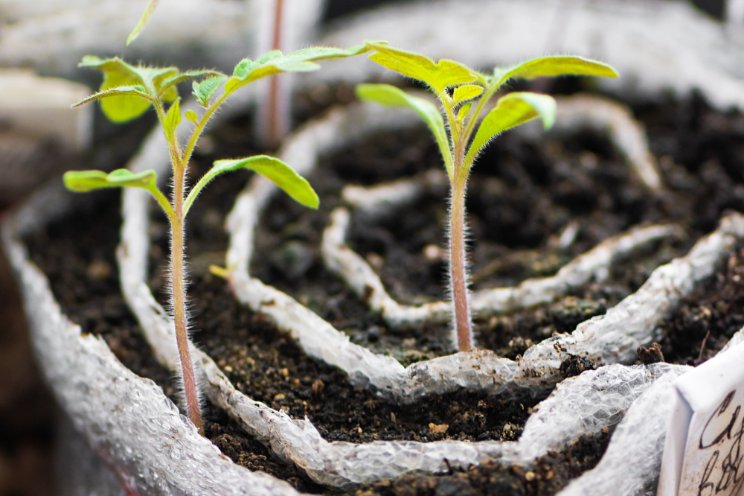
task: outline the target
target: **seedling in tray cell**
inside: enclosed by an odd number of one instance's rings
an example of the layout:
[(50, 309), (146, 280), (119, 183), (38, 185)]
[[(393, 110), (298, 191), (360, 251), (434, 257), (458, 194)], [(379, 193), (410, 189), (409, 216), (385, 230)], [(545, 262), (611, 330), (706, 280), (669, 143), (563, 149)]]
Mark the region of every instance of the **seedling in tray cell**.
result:
[(374, 52), (369, 58), (381, 66), (425, 84), (438, 101), (439, 106), (424, 98), (415, 96), (389, 84), (363, 84), (356, 87), (359, 98), (390, 106), (406, 106), (412, 108), (425, 122), (432, 133), (439, 148), (450, 183), (449, 236), (449, 281), (452, 301), (453, 325), (459, 350), (468, 351), (473, 348), (472, 327), (469, 302), (465, 236), (466, 231), (465, 212), (466, 189), (470, 172), (478, 156), (491, 140), (501, 133), (539, 117), (546, 128), (551, 127), (556, 117), (556, 105), (554, 99), (547, 95), (528, 92), (513, 92), (502, 95), (490, 109), (492, 99), (510, 79), (570, 75), (617, 77), (616, 71), (609, 65), (576, 56), (550, 56), (538, 58), (510, 67), (496, 67), (491, 73), (485, 74), (452, 60), (443, 59), (436, 62), (422, 55), (394, 48), (385, 43), (370, 42), (366, 45)]
[[(300, 204), (312, 208), (318, 208), (319, 200), (311, 185), (288, 165), (276, 158), (265, 155), (215, 161), (211, 169), (190, 187), (187, 180), (192, 155), (207, 125), (218, 110), (236, 91), (256, 80), (286, 72), (303, 72), (317, 70), (319, 60), (352, 56), (364, 52), (366, 47), (362, 45), (347, 50), (327, 47), (313, 47), (286, 54), (279, 51), (272, 51), (255, 60), (243, 59), (235, 67), (231, 75), (212, 70), (181, 71), (175, 67), (153, 67), (129, 64), (118, 58), (103, 59), (93, 56), (84, 57), (80, 66), (103, 72), (103, 82), (98, 92), (79, 102), (75, 106), (99, 100), (103, 111), (112, 122), (122, 123), (137, 118), (152, 108), (156, 114), (167, 144), (172, 170), (170, 200), (158, 186), (155, 170), (133, 171), (121, 169), (108, 173), (99, 170), (69, 171), (64, 176), (64, 183), (70, 191), (83, 192), (107, 188), (139, 188), (149, 192), (165, 214), (170, 224), (170, 286), (171, 308), (179, 354), (186, 409), (190, 420), (203, 432), (197, 384), (189, 349), (187, 303), (187, 269), (185, 265), (185, 223), (187, 215), (198, 195), (209, 182), (221, 174), (245, 169), (256, 172), (272, 181)], [(181, 110), (178, 85), (190, 81), (197, 106)], [(190, 126), (186, 139), (182, 141), (177, 130), (182, 126)]]

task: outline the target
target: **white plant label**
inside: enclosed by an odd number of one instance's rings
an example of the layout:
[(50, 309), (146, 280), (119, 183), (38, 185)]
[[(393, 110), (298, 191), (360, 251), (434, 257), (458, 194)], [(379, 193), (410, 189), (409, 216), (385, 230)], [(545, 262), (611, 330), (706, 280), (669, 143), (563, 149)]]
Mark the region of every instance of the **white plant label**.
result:
[(744, 345), (737, 345), (677, 379), (674, 385), (677, 393), (673, 413), (669, 422), (657, 496), (736, 496), (744, 492)]

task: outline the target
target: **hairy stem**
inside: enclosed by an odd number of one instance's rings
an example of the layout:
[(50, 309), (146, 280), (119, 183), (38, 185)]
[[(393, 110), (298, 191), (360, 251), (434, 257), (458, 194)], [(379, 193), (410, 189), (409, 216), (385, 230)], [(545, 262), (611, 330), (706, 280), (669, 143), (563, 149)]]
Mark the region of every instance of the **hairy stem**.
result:
[[(182, 158), (178, 141), (173, 137), (166, 136), (173, 173), (173, 189), (172, 210), (166, 209), (171, 225), (170, 256), (171, 298), (177, 343), (181, 368), (187, 415), (197, 428), (200, 434), (204, 434), (203, 422), (201, 416), (198, 390), (192, 361), (190, 356), (186, 306), (185, 247), (185, 235), (184, 231), (185, 219), (184, 210), (186, 167), (198, 137), (216, 108), (216, 105), (204, 116), (192, 135), (186, 151)], [(166, 113), (160, 101), (153, 104), (162, 127), (165, 128)], [(160, 203), (164, 200), (156, 196), (156, 200)]]
[(472, 330), (469, 305), (468, 280), (466, 261), (465, 228), (465, 188), (467, 176), (461, 173), (460, 167), (456, 167), (453, 181), (451, 185), (449, 239), (449, 272), (453, 314), (453, 326), (456, 333), (458, 347), (458, 351), (470, 351), (473, 347)]
[(227, 92), (221, 95), (215, 102), (210, 105), (204, 113), (192, 132), (187, 142), (181, 158), (181, 163), (185, 165), (189, 164), (197, 143), (210, 120), (219, 108), (227, 99), (231, 93)]
[(202, 435), (204, 432), (200, 409), (197, 385), (189, 349), (189, 340), (187, 330), (186, 295), (186, 288), (184, 258), (184, 220), (183, 211), (185, 183), (185, 167), (179, 164), (174, 167), (174, 177), (173, 200), (175, 222), (172, 223), (171, 252), (171, 280), (172, 302), (177, 343), (181, 365), (184, 391), (188, 416)]
[(480, 117), (486, 105), (491, 99), (500, 86), (501, 82), (497, 82), (486, 87), (483, 95), (479, 98), (478, 102), (470, 112), (466, 119), (467, 123), (463, 132), (462, 137), (464, 143), (468, 143), (480, 119)]

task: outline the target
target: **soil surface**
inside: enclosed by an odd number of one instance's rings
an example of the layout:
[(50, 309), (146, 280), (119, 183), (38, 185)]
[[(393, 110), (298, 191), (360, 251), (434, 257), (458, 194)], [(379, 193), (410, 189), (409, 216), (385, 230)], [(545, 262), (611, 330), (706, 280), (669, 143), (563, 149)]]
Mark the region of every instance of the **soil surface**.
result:
[[(569, 332), (582, 320), (601, 313), (641, 285), (654, 267), (685, 252), (698, 237), (715, 228), (725, 209), (743, 209), (744, 117), (713, 112), (696, 94), (683, 101), (639, 102), (633, 110), (648, 128), (653, 153), (658, 157), (667, 188), (657, 196), (644, 190), (606, 138), (593, 132), (549, 137), (540, 142), (512, 133), (500, 138), (476, 166), (469, 201), (475, 287), (507, 286), (529, 277), (549, 275), (606, 237), (643, 223), (674, 222), (686, 229), (686, 237), (663, 242), (618, 265), (606, 282), (592, 284), (551, 305), (476, 322), (478, 344), (515, 359), (531, 344), (557, 332)], [(191, 305), (195, 341), (214, 358), (241, 392), (297, 417), (309, 417), (326, 439), (360, 442), (382, 439), (517, 440), (531, 409), (540, 398), (511, 400), (459, 392), (407, 407), (389, 404), (369, 391), (352, 386), (343, 372), (311, 359), (263, 317), (238, 306), (224, 282), (208, 273), (209, 264), (224, 264), (224, 217), (248, 176), (217, 179), (200, 198), (190, 220)], [(324, 158), (324, 167), (309, 178), (321, 197), (321, 209), (312, 213), (277, 195), (265, 213), (258, 232), (253, 274), (295, 297), (358, 341), (407, 363), (452, 351), (447, 326), (432, 325), (405, 334), (391, 330), (323, 266), (318, 251), (320, 236), (344, 183), (371, 184), (416, 174), (438, 165), (437, 151), (423, 130), (374, 136), (371, 141)], [(48, 231), (28, 238), (33, 257), (51, 277), (53, 289), (67, 313), (88, 332), (102, 335), (120, 359), (137, 373), (157, 381), (171, 398), (177, 399), (172, 373), (157, 365), (119, 293), (114, 253), (119, 227), (118, 193), (98, 193), (81, 212), (54, 223)], [(390, 292), (403, 301), (415, 302), (441, 298), (445, 261), (429, 254), (442, 244), (446, 192), (432, 190), (395, 220), (356, 221), (351, 244), (379, 269)], [(548, 455), (531, 468), (490, 464), (443, 476), (415, 474), (360, 489), (358, 494), (552, 494), (600, 459), (610, 432)], [(741, 305), (741, 252), (737, 250), (715, 276), (671, 318), (659, 350), (642, 351), (643, 362), (660, 358), (683, 363), (697, 363), (711, 356), (744, 322), (742, 315), (727, 310)], [(206, 409), (207, 436), (239, 464), (273, 473), (305, 491), (329, 492), (311, 482), (295, 468), (276, 460), (266, 449), (218, 411)], [(220, 127), (195, 159), (198, 172), (219, 156), (242, 156), (256, 151), (246, 144), (245, 119)], [(151, 288), (164, 303), (167, 237), (162, 219), (152, 223)], [(564, 363), (566, 377), (594, 367), (594, 363)], [(569, 225), (576, 225), (577, 237), (567, 246), (556, 242)]]
[[(513, 359), (533, 343), (558, 332), (571, 332), (580, 321), (599, 314), (638, 288), (656, 266), (685, 253), (700, 236), (716, 228), (723, 213), (730, 209), (744, 210), (741, 155), (736, 155), (744, 121), (737, 113), (726, 116), (711, 111), (696, 94), (683, 101), (639, 102), (634, 111), (648, 129), (651, 148), (659, 162), (667, 187), (656, 195), (645, 190), (613, 145), (599, 133), (583, 132), (567, 136), (548, 135), (541, 141), (508, 134), (495, 141), (474, 167), (468, 200), (473, 289), (512, 285), (528, 278), (552, 275), (564, 264), (608, 237), (638, 225), (671, 222), (684, 228), (684, 239), (668, 239), (614, 266), (608, 280), (591, 284), (551, 305), (475, 322), (476, 343)], [(419, 130), (381, 134), (320, 160), (325, 166), (309, 178), (322, 199), (319, 211), (310, 213), (280, 194), (271, 202), (257, 232), (252, 274), (286, 292), (347, 333), (357, 342), (408, 363), (453, 351), (448, 325), (426, 325), (405, 334), (387, 328), (381, 318), (368, 312), (363, 302), (349, 294), (342, 282), (325, 268), (317, 249), (331, 210), (340, 205), (339, 192), (346, 184), (370, 185), (416, 175), (439, 165), (439, 155), (429, 135)], [(446, 297), (446, 257), (445, 246), (447, 191), (431, 187), (417, 202), (381, 220), (354, 215), (349, 242), (377, 270), (390, 294), (401, 302), (414, 304)], [(567, 246), (560, 243), (561, 234), (575, 228), (576, 238)]]
[(583, 438), (560, 453), (550, 453), (537, 461), (534, 467), (507, 466), (494, 462), (489, 462), (463, 470), (453, 470), (450, 474), (437, 476), (414, 473), (405, 475), (394, 481), (383, 481), (358, 491), (357, 496), (447, 495), (458, 496), (507, 495), (555, 494), (567, 485), (570, 481), (595, 465), (597, 461), (597, 453), (602, 453), (606, 449), (610, 436), (609, 431), (598, 436)]
[(718, 272), (686, 299), (681, 307), (662, 327), (664, 337), (660, 344), (659, 349), (665, 361), (696, 366), (715, 356), (728, 342), (732, 335), (744, 326), (744, 247), (740, 247), (729, 255), (724, 266)]

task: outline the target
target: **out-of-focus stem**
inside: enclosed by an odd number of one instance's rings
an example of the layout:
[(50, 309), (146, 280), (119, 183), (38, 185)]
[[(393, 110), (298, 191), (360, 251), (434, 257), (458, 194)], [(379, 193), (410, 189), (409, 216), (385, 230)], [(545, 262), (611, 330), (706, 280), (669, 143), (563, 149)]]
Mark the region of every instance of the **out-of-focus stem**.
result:
[[(266, 144), (271, 147), (275, 147), (280, 143), (284, 133), (283, 127), (285, 123), (281, 114), (280, 87), (281, 81), (278, 76), (272, 76), (269, 81), (268, 98), (267, 108), (268, 112), (266, 118), (267, 132), (264, 134), (268, 142)], [(273, 50), (278, 50), (282, 48), (284, 0), (275, 0), (274, 17), (271, 45)]]

